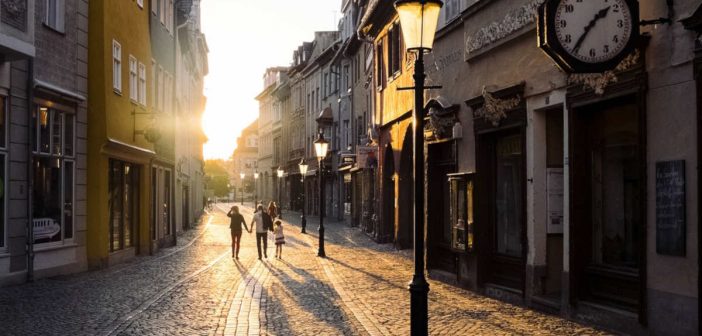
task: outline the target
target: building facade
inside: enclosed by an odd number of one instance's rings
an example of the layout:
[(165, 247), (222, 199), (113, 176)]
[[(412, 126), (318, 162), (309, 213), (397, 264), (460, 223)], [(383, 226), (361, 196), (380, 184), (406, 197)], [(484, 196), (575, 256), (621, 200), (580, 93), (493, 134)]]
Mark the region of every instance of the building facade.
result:
[(151, 90), (154, 98), (150, 116), (158, 124), (159, 137), (154, 143), (156, 156), (150, 166), (151, 186), (152, 190), (150, 195), (151, 211), (150, 226), (151, 252), (163, 247), (174, 246), (176, 238), (177, 228), (175, 217), (175, 202), (176, 194), (182, 194), (182, 189), (177, 189), (175, 184), (176, 178), (175, 163), (175, 139), (176, 113), (175, 96), (176, 48), (175, 35), (176, 25), (174, 0), (153, 0), (150, 4), (150, 17), (149, 21), (150, 35), (152, 76), (155, 80), (151, 81)]
[(256, 98), (259, 102), (259, 107), (258, 129), (259, 135), (258, 162), (254, 173), (258, 173), (258, 177), (256, 180), (256, 197), (267, 206), (268, 202), (277, 200), (277, 170), (279, 166), (281, 156), (282, 112), (280, 102), (273, 92), (287, 80), (287, 67), (274, 67), (266, 70), (263, 78), (264, 82), (264, 89)]
[(201, 21), (199, 1), (181, 1), (176, 4), (176, 15), (175, 38), (176, 47), (175, 58), (175, 92), (175, 164), (176, 184), (175, 191), (176, 227), (178, 231), (190, 228), (202, 216), (204, 205), (204, 169), (203, 146), (207, 139), (201, 126), (201, 121), (207, 98), (203, 95), (204, 89), (204, 78), (209, 72), (207, 56), (208, 52), (207, 41), (201, 30)]
[[(239, 187), (236, 193), (235, 201), (245, 202), (253, 202), (255, 189), (254, 173), (258, 163), (258, 148), (259, 144), (258, 129), (258, 119), (244, 129), (237, 140), (237, 146), (232, 156), (234, 163), (233, 177), (230, 185)], [(243, 172), (244, 178), (240, 178)]]
[(400, 248), (409, 248), (413, 247), (412, 196), (412, 167), (413, 163), (412, 144), (412, 129), (411, 120), (413, 104), (413, 93), (409, 91), (399, 91), (398, 87), (412, 87), (413, 58), (404, 50), (398, 16), (394, 10), (387, 5), (379, 2), (371, 2), (362, 19), (358, 32), (362, 39), (372, 41), (373, 51), (373, 77), (371, 86), (375, 88), (374, 105), (374, 120), (376, 124), (378, 136), (378, 146), (377, 199), (376, 207), (379, 218), (369, 230), (376, 241), (393, 243)]
[(87, 208), (87, 155), (88, 71), (87, 8), (82, 1), (36, 1), (34, 27), (36, 53), (30, 77), (32, 88), (30, 109), (32, 117), (29, 128), (32, 157), (31, 164), (32, 207), (30, 211), (33, 234), (32, 248), (33, 256), (32, 270), (36, 278), (87, 270), (86, 246), (87, 242), (86, 212)]
[(89, 108), (88, 121), (91, 126), (88, 130), (88, 186), (88, 259), (90, 267), (104, 267), (131, 258), (136, 255), (149, 253), (152, 246), (151, 220), (152, 216), (151, 192), (152, 186), (151, 166), (157, 154), (154, 144), (160, 137), (160, 130), (152, 117), (154, 112), (154, 97), (147, 88), (154, 79), (149, 25), (151, 1), (137, 2), (107, 2), (90, 2), (89, 35)]
[(307, 104), (305, 79), (302, 72), (307, 65), (312, 53), (313, 42), (305, 42), (293, 52), (293, 59), (288, 74), (288, 83), (290, 94), (288, 109), (283, 115), (283, 127), (287, 127), (287, 131), (284, 131), (284, 138), (283, 143), (287, 145), (287, 161), (284, 167), (287, 176), (286, 185), (284, 192), (287, 196), (287, 201), (283, 205), (288, 208), (298, 211), (302, 211), (305, 198), (303, 183), (303, 178), (298, 166), (306, 159), (306, 140), (307, 132), (306, 128)]

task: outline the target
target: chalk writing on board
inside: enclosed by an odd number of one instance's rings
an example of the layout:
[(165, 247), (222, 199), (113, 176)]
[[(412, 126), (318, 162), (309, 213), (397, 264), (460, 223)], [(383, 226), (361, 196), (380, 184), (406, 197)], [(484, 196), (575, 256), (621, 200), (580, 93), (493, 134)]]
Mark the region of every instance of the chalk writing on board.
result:
[(685, 167), (685, 161), (656, 162), (656, 247), (657, 253), (666, 255), (681, 256), (685, 255), (686, 226)]

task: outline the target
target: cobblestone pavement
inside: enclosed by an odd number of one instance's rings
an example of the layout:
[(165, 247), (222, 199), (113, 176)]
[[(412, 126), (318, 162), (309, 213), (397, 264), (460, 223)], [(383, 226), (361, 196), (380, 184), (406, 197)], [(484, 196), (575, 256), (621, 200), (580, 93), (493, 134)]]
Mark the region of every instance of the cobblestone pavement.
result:
[[(158, 255), (138, 258), (131, 262), (105, 270), (43, 280), (30, 284), (0, 289), (0, 334), (11, 335), (407, 335), (409, 331), (409, 296), (407, 285), (412, 273), (412, 262), (408, 251), (397, 252), (389, 245), (376, 245), (359, 231), (336, 222), (327, 224), (327, 259), (316, 258), (317, 219), (308, 220), (308, 235), (299, 234), (298, 215), (285, 213), (286, 243), (281, 261), (274, 258), (274, 247), (269, 243), (268, 259), (258, 261), (253, 234), (244, 233), (239, 261), (232, 260), (227, 219), (223, 211), (229, 205), (222, 204), (196, 228), (180, 236), (176, 247), (162, 250)], [(430, 334), (435, 335), (495, 335), (528, 334), (547, 335), (604, 334), (598, 330), (487, 298), (447, 285), (431, 281), (430, 304)], [(243, 214), (250, 220), (251, 210), (245, 207)]]

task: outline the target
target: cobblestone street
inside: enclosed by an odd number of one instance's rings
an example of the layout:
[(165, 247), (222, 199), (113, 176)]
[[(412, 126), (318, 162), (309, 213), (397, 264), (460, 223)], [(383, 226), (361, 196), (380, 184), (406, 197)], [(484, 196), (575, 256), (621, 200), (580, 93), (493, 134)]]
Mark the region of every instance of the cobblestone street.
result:
[[(0, 323), (3, 327), (3, 335), (346, 335), (407, 335), (409, 331), (409, 295), (406, 287), (413, 271), (409, 251), (396, 251), (389, 245), (377, 245), (358, 230), (334, 222), (327, 226), (327, 259), (316, 258), (316, 219), (308, 221), (308, 235), (302, 235), (296, 222), (286, 224), (286, 241), (282, 260), (273, 259), (275, 251), (269, 236), (268, 260), (258, 261), (253, 234), (244, 233), (240, 261), (232, 261), (227, 218), (223, 211), (229, 207), (221, 203), (198, 227), (180, 236), (176, 247), (163, 250), (156, 256), (138, 258), (131, 262), (104, 270), (38, 281), (31, 284), (0, 289)], [(487, 298), (432, 280), (430, 296), (430, 334), (435, 335), (496, 335), (529, 334), (547, 335), (604, 334), (598, 330)], [(284, 220), (299, 221), (296, 215), (284, 213)], [(248, 222), (251, 217), (251, 209), (242, 211)]]

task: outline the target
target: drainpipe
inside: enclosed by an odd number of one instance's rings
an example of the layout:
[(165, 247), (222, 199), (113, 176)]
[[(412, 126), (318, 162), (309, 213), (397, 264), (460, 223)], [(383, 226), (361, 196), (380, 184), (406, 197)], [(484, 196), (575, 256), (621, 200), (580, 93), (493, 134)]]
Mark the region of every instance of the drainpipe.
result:
[[(34, 282), (34, 259), (35, 255), (34, 250), (33, 206), (33, 188), (34, 184), (33, 177), (33, 155), (32, 144), (37, 140), (32, 138), (32, 132), (28, 130), (27, 134), (28, 138), (27, 175), (27, 213), (28, 215), (26, 227), (27, 239), (26, 247), (27, 251), (27, 282)], [(29, 128), (32, 123), (32, 115), (34, 92), (34, 59), (30, 58), (28, 62), (27, 103), (27, 124)]]

